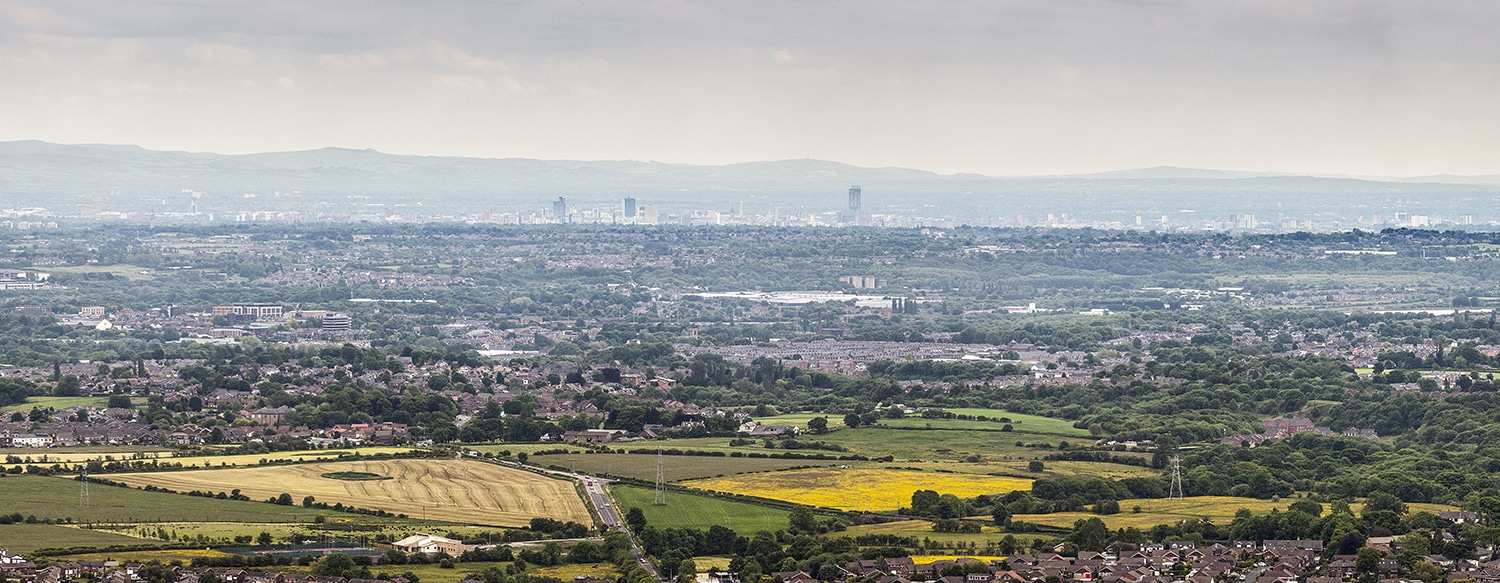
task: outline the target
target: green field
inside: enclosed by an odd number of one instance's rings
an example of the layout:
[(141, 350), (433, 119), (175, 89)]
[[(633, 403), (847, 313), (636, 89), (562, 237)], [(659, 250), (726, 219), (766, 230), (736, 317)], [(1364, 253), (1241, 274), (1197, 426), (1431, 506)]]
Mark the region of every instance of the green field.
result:
[(934, 461), (962, 461), (976, 454), (986, 461), (1001, 460), (1034, 459), (1055, 451), (1020, 447), (1015, 446), (1016, 441), (1055, 443), (1068, 440), (1055, 437), (997, 432), (980, 432), (969, 430), (936, 429), (932, 430), (907, 430), (877, 427), (839, 430), (823, 436), (816, 436), (818, 440), (841, 445), (853, 452), (872, 457), (892, 456), (897, 460)]
[[(759, 458), (662, 455), (664, 478), (670, 482), (743, 473), (782, 470), (795, 467), (820, 466), (847, 463), (827, 460), (792, 460)], [(547, 466), (556, 466), (583, 473), (649, 480), (654, 480), (656, 474), (657, 456), (644, 454), (568, 454), (538, 456), (532, 457), (529, 463)]]
[(611, 487), (617, 506), (622, 516), (630, 507), (639, 507), (645, 515), (649, 524), (661, 527), (706, 529), (714, 525), (723, 525), (749, 537), (760, 530), (773, 531), (787, 528), (789, 512), (762, 506), (712, 497), (673, 492), (666, 492), (666, 506), (653, 506), (655, 492), (648, 489), (622, 485)]
[(153, 271), (144, 267), (126, 264), (118, 264), (116, 265), (88, 265), (47, 267), (46, 271), (55, 273), (80, 274), (106, 273), (129, 280), (145, 280), (154, 278), (148, 273), (142, 273)]
[(40, 518), (62, 519), (67, 518), (83, 523), (112, 522), (178, 522), (197, 521), (284, 522), (307, 521), (320, 514), (332, 515), (338, 513), (269, 504), (258, 501), (224, 500), (94, 484), (89, 484), (89, 505), (80, 504), (80, 482), (61, 477), (9, 476), (0, 480), (0, 509)]
[(103, 547), (114, 545), (131, 545), (152, 544), (153, 541), (106, 532), (46, 524), (12, 524), (0, 526), (0, 547), (14, 553), (26, 554), (42, 548)]
[[(1015, 515), (1014, 519), (1039, 524), (1070, 528), (1078, 520), (1094, 517), (1101, 518), (1110, 529), (1134, 527), (1144, 530), (1158, 524), (1175, 524), (1183, 520), (1193, 518), (1208, 518), (1220, 525), (1228, 524), (1239, 509), (1246, 509), (1255, 514), (1265, 514), (1274, 509), (1283, 510), (1297, 499), (1285, 498), (1278, 501), (1226, 496), (1199, 496), (1180, 499), (1133, 499), (1119, 501), (1122, 513), (1102, 516), (1087, 512), (1069, 512), (1046, 514), (1027, 514)], [(1443, 512), (1457, 509), (1450, 506), (1420, 503), (1408, 503), (1409, 511)], [(1363, 503), (1353, 503), (1350, 509), (1357, 515), (1362, 511)], [(1142, 509), (1139, 513), (1132, 511), (1137, 505)], [(1325, 503), (1325, 514), (1330, 511)]]
[[(967, 546), (971, 541), (981, 552), (988, 544), (997, 544), (1009, 534), (995, 526), (985, 525), (981, 533), (938, 533), (931, 531), (932, 523), (924, 520), (909, 520), (894, 522), (853, 526), (842, 532), (831, 533), (825, 536), (835, 537), (844, 536), (854, 537), (865, 534), (883, 534), (915, 538), (919, 540), (926, 539), (940, 543)], [(1032, 538), (1049, 538), (1048, 536), (1029, 534), (1011, 535), (1023, 543), (1029, 543)]]
[(530, 454), (540, 451), (563, 449), (579, 452), (585, 451), (588, 449), (575, 444), (553, 443), (506, 443), (491, 445), (466, 445), (465, 448), (483, 453), (492, 453), (497, 455), (503, 451), (510, 451), (513, 455), (524, 452)]
[[(982, 416), (994, 419), (1009, 418), (1015, 432), (1023, 432), (1085, 437), (1090, 435), (1087, 430), (1073, 427), (1073, 421), (1026, 414), (1015, 413), (997, 409), (967, 408), (954, 408), (945, 410), (953, 414), (978, 417)], [(1001, 429), (1006, 423), (990, 421), (930, 420), (914, 416), (896, 420), (883, 420), (882, 424), (892, 421), (941, 421), (957, 424), (954, 428)], [(933, 427), (941, 427), (935, 423)]]
[[(85, 406), (96, 407), (106, 407), (108, 400), (108, 396), (51, 397), (47, 396), (33, 396), (27, 398), (26, 402), (0, 407), (0, 411), (12, 412), (16, 411), (27, 412), (36, 407), (42, 408), (65, 409), (71, 407)], [(145, 398), (132, 398), (133, 403), (139, 405), (145, 403)]]
[[(954, 414), (978, 417), (1009, 418), (1014, 432), (1049, 434), (1064, 436), (1089, 436), (1088, 430), (1073, 427), (1071, 421), (1026, 414), (1014, 413), (997, 409), (966, 408), (944, 409)], [(896, 419), (881, 418), (878, 424), (891, 427), (914, 428), (929, 427), (939, 429), (970, 429), (1000, 431), (1006, 423), (991, 421), (982, 421), (951, 419), (930, 419), (915, 415)], [(793, 413), (756, 419), (758, 423), (765, 425), (790, 425), (806, 429), (808, 421), (817, 417), (827, 417), (830, 429), (844, 430), (842, 415), (825, 413)]]

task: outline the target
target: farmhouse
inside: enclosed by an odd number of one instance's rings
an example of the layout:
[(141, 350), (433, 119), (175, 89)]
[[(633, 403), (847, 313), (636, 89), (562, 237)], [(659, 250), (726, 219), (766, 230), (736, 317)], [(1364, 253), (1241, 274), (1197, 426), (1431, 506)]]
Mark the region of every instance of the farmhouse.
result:
[(459, 541), (439, 536), (422, 533), (418, 533), (392, 543), (392, 547), (403, 552), (412, 553), (434, 554), (445, 553), (451, 556), (459, 556), (467, 551), (468, 547)]

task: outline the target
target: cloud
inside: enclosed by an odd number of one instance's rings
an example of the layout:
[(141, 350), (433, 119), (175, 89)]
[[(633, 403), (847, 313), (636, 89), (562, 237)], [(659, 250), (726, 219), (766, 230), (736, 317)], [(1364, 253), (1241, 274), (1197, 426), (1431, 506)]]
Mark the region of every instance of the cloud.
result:
[(284, 89), (293, 89), (297, 86), (295, 80), (288, 76), (280, 76), (275, 79), (276, 85)]
[(48, 51), (41, 49), (28, 49), (26, 50), (3, 53), (5, 62), (16, 65), (25, 66), (45, 66), (53, 64), (53, 59)]
[(506, 71), (510, 68), (501, 60), (481, 57), (473, 55), (457, 47), (442, 43), (430, 43), (425, 51), (432, 62), (447, 66), (475, 71)]
[(253, 50), (220, 43), (196, 43), (185, 47), (185, 52), (189, 59), (202, 64), (212, 65), (245, 66), (254, 64), (257, 60), (257, 53)]
[(315, 56), (315, 62), (326, 67), (349, 69), (367, 69), (384, 68), (390, 64), (390, 60), (385, 54), (378, 52), (363, 52), (359, 53), (323, 54)]
[(771, 55), (772, 59), (778, 63), (786, 64), (795, 61), (797, 56), (790, 51), (782, 49), (784, 50), (778, 50), (772, 51)]
[[(31, 6), (11, 5), (13, 6), (0, 6), (0, 23), (9, 24), (31, 29), (56, 26), (66, 21), (62, 16), (52, 10)], [(0, 24), (0, 28), (4, 28), (3, 24)]]

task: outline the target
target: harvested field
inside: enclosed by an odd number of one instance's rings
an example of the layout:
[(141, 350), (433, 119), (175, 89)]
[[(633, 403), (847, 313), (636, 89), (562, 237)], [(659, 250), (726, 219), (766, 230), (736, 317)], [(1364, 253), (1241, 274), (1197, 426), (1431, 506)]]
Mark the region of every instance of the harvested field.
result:
[[(152, 485), (182, 492), (196, 490), (216, 492), (238, 489), (253, 499), (264, 500), (287, 492), (297, 504), (306, 496), (314, 496), (317, 502), (336, 503), (409, 515), (413, 517), (462, 523), (510, 526), (526, 525), (533, 516), (591, 524), (590, 515), (571, 483), (484, 462), (468, 460), (423, 460), (352, 461), (235, 469), (200, 470), (109, 475), (109, 479), (140, 487)], [(325, 478), (321, 474), (339, 472), (365, 472), (392, 477), (388, 480), (351, 481)]]
[(1031, 480), (1017, 478), (981, 475), (864, 468), (818, 468), (742, 475), (685, 482), (690, 487), (786, 501), (801, 504), (857, 511), (893, 511), (900, 507), (910, 505), (912, 493), (918, 490), (928, 489), (965, 498), (983, 494), (998, 494), (1030, 488)]

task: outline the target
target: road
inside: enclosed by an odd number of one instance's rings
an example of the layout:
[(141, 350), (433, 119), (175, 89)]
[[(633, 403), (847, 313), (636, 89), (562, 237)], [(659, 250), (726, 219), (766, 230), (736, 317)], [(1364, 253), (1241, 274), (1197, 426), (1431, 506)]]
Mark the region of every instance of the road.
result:
[(583, 474), (555, 470), (509, 461), (501, 460), (500, 464), (507, 465), (580, 481), (584, 485), (588, 500), (599, 516), (606, 529), (619, 529), (628, 535), (632, 544), (631, 553), (637, 563), (658, 581), (664, 581), (655, 567), (647, 560), (635, 535), (627, 528), (608, 495), (605, 487), (611, 480), (604, 479)]

